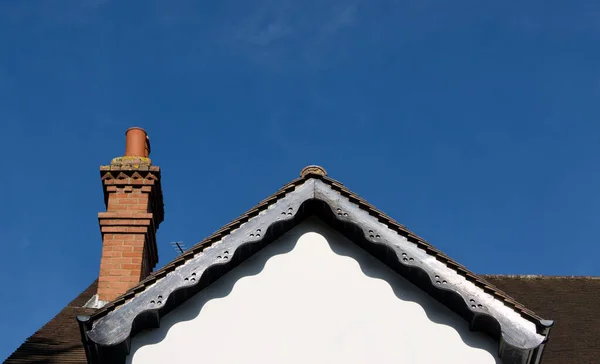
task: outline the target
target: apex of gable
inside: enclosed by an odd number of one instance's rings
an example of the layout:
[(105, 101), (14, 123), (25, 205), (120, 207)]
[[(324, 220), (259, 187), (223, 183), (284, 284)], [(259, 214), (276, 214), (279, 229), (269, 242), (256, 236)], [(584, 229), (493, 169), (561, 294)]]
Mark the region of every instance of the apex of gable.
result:
[(455, 261), (327, 175), (323, 167), (311, 165), (303, 169), (300, 176), (220, 230), (195, 245), (175, 260), (153, 273), (124, 294), (95, 313), (84, 325), (85, 339), (98, 358), (104, 358), (110, 362), (122, 362), (129, 351), (135, 321), (145, 328), (158, 327), (162, 316), (182, 303), (264, 247), (273, 242), (302, 221), (313, 215), (379, 260), (466, 320), (472, 330), (485, 332), (498, 341), (499, 355), (505, 363), (538, 363), (552, 322), (543, 319)]
[(327, 176), (327, 172), (326, 171), (323, 167), (316, 165), (308, 165), (301, 170), (300, 175), (301, 177), (305, 178), (311, 175)]

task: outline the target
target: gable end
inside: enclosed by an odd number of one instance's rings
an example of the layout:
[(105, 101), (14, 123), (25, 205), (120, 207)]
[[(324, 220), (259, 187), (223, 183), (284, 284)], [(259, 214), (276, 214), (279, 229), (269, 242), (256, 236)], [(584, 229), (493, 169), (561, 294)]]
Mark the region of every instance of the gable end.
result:
[(207, 245), (200, 246), (201, 252), (195, 251), (178, 259), (179, 263), (155, 273), (153, 282), (148, 284), (144, 282), (131, 290), (128, 297), (122, 297), (118, 305), (114, 304), (104, 309), (84, 324), (87, 330), (85, 339), (93, 357), (121, 361), (128, 352), (131, 337), (139, 330), (158, 326), (161, 317), (187, 299), (309, 216), (315, 215), (468, 321), (472, 329), (486, 332), (499, 341), (499, 353), (505, 363), (537, 363), (551, 322), (542, 320), (516, 303), (494, 287), (445, 256), (412, 233), (401, 234), (398, 228), (403, 228), (347, 190), (340, 184), (322, 175), (307, 175), (291, 187), (287, 186), (283, 192), (259, 204), (262, 208), (245, 221), (230, 224), (233, 228)]

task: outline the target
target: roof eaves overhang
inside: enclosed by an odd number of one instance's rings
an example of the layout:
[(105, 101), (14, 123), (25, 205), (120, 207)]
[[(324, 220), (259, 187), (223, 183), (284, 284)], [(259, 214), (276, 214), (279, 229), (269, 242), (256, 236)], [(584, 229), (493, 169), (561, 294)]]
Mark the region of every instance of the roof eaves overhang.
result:
[(552, 321), (543, 320), (524, 308), (502, 292), (467, 270), (353, 194), (342, 185), (326, 176), (309, 176), (285, 186), (279, 193), (259, 204), (260, 209), (230, 224), (227, 234), (216, 233), (218, 238), (204, 244), (199, 251), (188, 253), (169, 269), (164, 268), (120, 298), (85, 322), (84, 342), (94, 347), (88, 350), (97, 362), (122, 362), (129, 351), (131, 337), (141, 329), (157, 327), (161, 317), (310, 215), (316, 215), (393, 269), (468, 321), (471, 329), (486, 332), (499, 341), (499, 356), (504, 363), (538, 363)]

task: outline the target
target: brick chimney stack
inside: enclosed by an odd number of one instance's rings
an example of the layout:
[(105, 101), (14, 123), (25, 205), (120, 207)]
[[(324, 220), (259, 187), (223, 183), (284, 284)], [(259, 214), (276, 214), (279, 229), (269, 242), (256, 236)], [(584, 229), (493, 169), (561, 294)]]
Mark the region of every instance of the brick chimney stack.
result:
[(112, 301), (149, 275), (158, 260), (156, 232), (164, 217), (164, 209), (159, 166), (153, 166), (150, 159), (150, 143), (146, 132), (140, 128), (131, 128), (126, 131), (126, 141), (125, 156), (114, 158), (109, 165), (100, 167), (106, 211), (98, 214), (103, 243), (98, 286), (98, 301)]

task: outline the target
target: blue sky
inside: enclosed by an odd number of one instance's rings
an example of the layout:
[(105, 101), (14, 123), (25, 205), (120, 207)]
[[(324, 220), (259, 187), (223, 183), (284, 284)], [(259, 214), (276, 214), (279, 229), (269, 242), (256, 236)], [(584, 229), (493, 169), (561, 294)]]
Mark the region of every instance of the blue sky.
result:
[(476, 273), (570, 275), (600, 275), (600, 162), (600, 3), (589, 1), (384, 1), (380, 0), (138, 1), (65, 0), (47, 1), (0, 1), (0, 149), (2, 164), (0, 223), (0, 360), (11, 352), (98, 276), (101, 242), (96, 213), (104, 209), (98, 167), (123, 154), (125, 130), (131, 126), (144, 126), (152, 139), (152, 162), (162, 167), (166, 216), (158, 235), (160, 267), (176, 256), (168, 242), (183, 241), (188, 247), (219, 228), (297, 176), (306, 164), (321, 164), (331, 175)]

